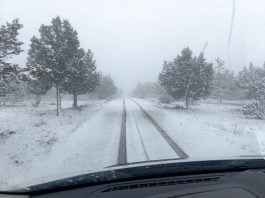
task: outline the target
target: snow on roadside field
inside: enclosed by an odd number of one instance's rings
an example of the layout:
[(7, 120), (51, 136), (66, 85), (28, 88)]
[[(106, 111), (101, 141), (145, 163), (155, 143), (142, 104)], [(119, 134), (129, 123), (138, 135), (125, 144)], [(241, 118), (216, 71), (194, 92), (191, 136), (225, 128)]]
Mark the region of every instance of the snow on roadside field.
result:
[(24, 187), (45, 182), (78, 175), (89, 172), (102, 171), (107, 166), (115, 165), (117, 162), (117, 156), (119, 143), (122, 109), (122, 100), (113, 100), (107, 104), (88, 120), (80, 125), (77, 130), (70, 134), (62, 141), (53, 146), (48, 154), (40, 158), (37, 158), (31, 167), (22, 169), (19, 174), (15, 174), (12, 178), (8, 178), (7, 182), (14, 187)]
[(148, 112), (168, 133), (178, 144), (183, 150), (187, 152), (190, 157), (217, 157), (249, 155), (258, 155), (264, 153), (265, 138), (264, 134), (265, 130), (265, 120), (253, 120), (245, 118), (241, 111), (239, 105), (225, 104), (226, 105), (203, 103), (193, 106), (189, 111), (165, 107), (157, 102), (157, 100), (149, 101), (137, 99), (135, 100), (142, 105)]
[(63, 108), (61, 116), (57, 117), (55, 112), (56, 107), (54, 103), (43, 103), (37, 108), (32, 107), (30, 103), (23, 103), (16, 105), (3, 107), (0, 107), (0, 171), (0, 184), (1, 189), (10, 178), (14, 179), (22, 172), (29, 169), (37, 163), (44, 160), (54, 146), (63, 142), (80, 126), (80, 124), (87, 120), (106, 104), (106, 101), (89, 101), (80, 101), (79, 104), (82, 107), (78, 110), (71, 109), (72, 101), (64, 101), (62, 104)]

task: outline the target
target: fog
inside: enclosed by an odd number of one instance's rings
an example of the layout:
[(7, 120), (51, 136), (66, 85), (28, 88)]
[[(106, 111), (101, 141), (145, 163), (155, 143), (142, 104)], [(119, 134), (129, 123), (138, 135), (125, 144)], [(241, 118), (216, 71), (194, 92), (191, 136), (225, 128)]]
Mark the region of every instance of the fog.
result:
[(39, 36), (38, 31), (41, 24), (50, 24), (51, 19), (58, 15), (62, 18), (68, 19), (74, 28), (78, 31), (81, 47), (92, 50), (95, 56), (99, 70), (112, 76), (116, 84), (125, 91), (130, 90), (137, 82), (150, 81), (156, 81), (164, 60), (172, 60), (184, 47), (189, 46), (196, 55), (201, 51), (204, 45), (208, 42), (205, 52), (206, 59), (213, 62), (218, 56), (226, 61), (226, 67), (237, 72), (251, 61), (256, 65), (262, 65), (265, 60), (265, 0), (237, 0), (236, 4), (234, 25), (232, 31), (230, 50), (228, 44), (229, 31), (232, 15), (233, 0), (108, 0), (4, 0), (0, 0), (0, 24), (18, 17), (24, 26), (19, 37), (24, 43), (23, 47), (25, 51), (12, 60), (21, 66), (25, 66), (30, 40), (33, 35)]

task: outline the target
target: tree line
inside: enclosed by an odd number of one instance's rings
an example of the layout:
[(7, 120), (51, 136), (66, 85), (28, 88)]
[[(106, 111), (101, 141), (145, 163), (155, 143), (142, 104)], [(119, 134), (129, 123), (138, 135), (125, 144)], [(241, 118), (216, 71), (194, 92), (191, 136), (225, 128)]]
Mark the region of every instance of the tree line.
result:
[(4, 97), (7, 95), (11, 94), (16, 91), (17, 85), (19, 82), (19, 76), (18, 65), (16, 64), (8, 63), (10, 62), (6, 61), (14, 55), (18, 55), (23, 51), (21, 47), (23, 44), (23, 42), (20, 42), (17, 37), (18, 37), (19, 33), (18, 32), (23, 26), (19, 22), (17, 18), (10, 23), (6, 23), (6, 25), (1, 25), (0, 28), (0, 97)]
[[(184, 100), (186, 108), (188, 109), (191, 102), (201, 99), (212, 98), (218, 99), (219, 103), (222, 103), (224, 99), (237, 99), (235, 100), (243, 99), (254, 100), (255, 111), (260, 111), (261, 109), (265, 109), (265, 63), (262, 67), (258, 67), (250, 63), (248, 67), (245, 67), (237, 74), (229, 70), (224, 67), (224, 61), (219, 58), (216, 59), (214, 63), (209, 62), (204, 58), (204, 54), (200, 53), (198, 56), (194, 56), (190, 48), (187, 47), (183, 49), (179, 55), (171, 61), (164, 61), (161, 72), (159, 74), (157, 83), (138, 83), (132, 93), (133, 96), (142, 98), (146, 97), (165, 96), (169, 95), (171, 97), (177, 100)], [(170, 102), (170, 99), (165, 100)]]
[(35, 94), (37, 98), (36, 106), (38, 105), (41, 96), (46, 94), (52, 88), (56, 88), (57, 115), (59, 114), (61, 99), (61, 93), (71, 94), (73, 97), (73, 108), (77, 108), (77, 101), (78, 95), (86, 94), (94, 91), (98, 94), (100, 98), (105, 98), (116, 93), (117, 89), (112, 79), (109, 75), (106, 76), (97, 71), (96, 61), (90, 48), (86, 50), (80, 47), (80, 43), (77, 31), (71, 26), (70, 22), (58, 16), (52, 19), (51, 24), (47, 25), (41, 25), (39, 29), (39, 35), (32, 37), (26, 63), (26, 67), (20, 67), (16, 64), (8, 63), (6, 60), (14, 55), (18, 55), (23, 51), (21, 47), (24, 44), (18, 40), (19, 31), (23, 26), (17, 19), (0, 27), (0, 96), (5, 97), (9, 96), (16, 92), (19, 82), (26, 82), (29, 92)]

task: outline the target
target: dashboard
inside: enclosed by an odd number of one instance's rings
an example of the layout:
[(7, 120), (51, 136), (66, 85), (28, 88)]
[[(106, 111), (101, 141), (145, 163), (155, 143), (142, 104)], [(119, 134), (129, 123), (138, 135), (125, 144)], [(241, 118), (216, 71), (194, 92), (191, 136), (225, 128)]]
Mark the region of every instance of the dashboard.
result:
[(182, 176), (177, 176), (158, 178), (135, 180), (137, 181), (128, 181), (111, 183), (91, 186), (59, 191), (49, 192), (45, 192), (30, 194), (16, 194), (10, 195), (1, 193), (0, 198), (71, 198), (108, 198), (112, 197), (117, 198), (131, 198), (129, 197), (144, 198), (172, 198), (176, 197), (185, 198), (205, 198), (209, 197), (214, 198), (261, 198), (265, 197), (265, 170), (257, 169), (255, 170), (249, 170), (234, 172), (229, 172), (205, 174)]

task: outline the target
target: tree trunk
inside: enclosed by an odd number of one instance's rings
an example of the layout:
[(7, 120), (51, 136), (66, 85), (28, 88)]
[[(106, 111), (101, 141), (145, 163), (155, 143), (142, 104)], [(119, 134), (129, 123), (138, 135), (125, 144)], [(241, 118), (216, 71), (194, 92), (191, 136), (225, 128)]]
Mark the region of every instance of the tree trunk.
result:
[(185, 94), (185, 98), (186, 108), (188, 111), (189, 107), (189, 90), (192, 78), (193, 74), (192, 72), (189, 78), (188, 83), (186, 87)]
[(189, 107), (189, 98), (187, 93), (185, 96), (185, 102), (186, 108), (188, 111)]
[(32, 103), (33, 108), (34, 107), (38, 107), (41, 101), (41, 95), (37, 95), (36, 94), (34, 103)]
[(219, 97), (219, 104), (222, 104), (222, 94), (220, 94)]
[(62, 110), (61, 99), (61, 95), (59, 90), (59, 106), (60, 112)]
[(77, 95), (75, 94), (73, 94), (73, 108), (76, 109), (77, 109)]
[(56, 98), (57, 110), (57, 114), (55, 115), (59, 116), (59, 88), (60, 87), (56, 86)]

